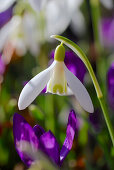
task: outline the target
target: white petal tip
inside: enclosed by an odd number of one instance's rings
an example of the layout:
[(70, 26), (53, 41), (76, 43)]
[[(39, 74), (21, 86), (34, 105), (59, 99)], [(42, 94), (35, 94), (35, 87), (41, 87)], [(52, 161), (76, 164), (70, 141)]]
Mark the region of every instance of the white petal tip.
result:
[(18, 109), (20, 110), (24, 110), (23, 106), (18, 103)]
[(24, 110), (26, 108), (23, 103), (22, 101), (21, 103), (19, 98), (18, 105), (19, 110)]
[(87, 110), (89, 113), (93, 113), (94, 112), (94, 108), (92, 104), (91, 107)]
[(82, 104), (79, 102), (82, 108), (89, 113), (93, 113), (94, 112), (94, 108), (92, 103), (91, 98), (88, 98), (86, 102)]

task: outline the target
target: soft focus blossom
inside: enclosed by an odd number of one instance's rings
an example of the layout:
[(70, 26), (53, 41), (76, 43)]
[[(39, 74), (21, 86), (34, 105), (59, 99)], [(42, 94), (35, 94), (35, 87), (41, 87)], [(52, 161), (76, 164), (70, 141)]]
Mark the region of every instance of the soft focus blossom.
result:
[(47, 2), (50, 0), (29, 0), (29, 2), (33, 9), (37, 11), (35, 12), (38, 12), (44, 8), (47, 4)]
[[(54, 94), (63, 95), (69, 95), (74, 94), (76, 98), (80, 104), (85, 110), (89, 112), (93, 112), (93, 105), (90, 97), (86, 89), (77, 77), (71, 72), (69, 70), (64, 63), (65, 54), (65, 50), (62, 44), (58, 46), (57, 47), (55, 51), (54, 60), (54, 61), (51, 65), (51, 66), (37, 75), (29, 81), (23, 89), (21, 93), (19, 98), (18, 105), (19, 109), (22, 110), (24, 109), (32, 103), (32, 102), (40, 93), (45, 87), (47, 84), (47, 92)], [(67, 84), (68, 82), (68, 86)]]
[(15, 51), (17, 55), (21, 56), (25, 55), (28, 49), (35, 57), (38, 53), (39, 49), (39, 44), (37, 27), (35, 18), (32, 14), (28, 13), (26, 13), (22, 16), (24, 17), (21, 17), (17, 15), (13, 16), (11, 20), (0, 30), (0, 38), (1, 36), (0, 43), (0, 51), (4, 49), (4, 48), (10, 44), (13, 48), (8, 47), (10, 52), (10, 50), (15, 50)]
[[(35, 9), (36, 13), (35, 13), (26, 7), (27, 3), (26, 1), (26, 6), (23, 0), (21, 1), (16, 1), (15, 10), (14, 10), (15, 15), (19, 13), (16, 11), (16, 7), (21, 8), (22, 8), (22, 4), (25, 8), (24, 13), (22, 10), (22, 13), (18, 18), (20, 17), (20, 24), (19, 22), (17, 26), (17, 21), (13, 21), (16, 16), (13, 17), (12, 21), (6, 24), (7, 25), (1, 29), (0, 34), (0, 38), (1, 36), (0, 43), (0, 51), (4, 49), (4, 46), (7, 46), (6, 42), (10, 42), (13, 48), (14, 49), (10, 49), (15, 51), (18, 56), (22, 56), (29, 50), (34, 56), (38, 55), (39, 49), (40, 44), (41, 44), (46, 41), (52, 41), (54, 40), (50, 40), (50, 35), (55, 34), (60, 34), (64, 32), (71, 22), (76, 29), (81, 31), (81, 28), (85, 28), (84, 27), (82, 23), (82, 19), (80, 19), (80, 24), (79, 22), (76, 27), (75, 19), (71, 19), (75, 16), (73, 15), (80, 16), (82, 17), (79, 8), (83, 0), (76, 0), (78, 1), (72, 0), (33, 0), (29, 0), (28, 3)], [(9, 6), (9, 2), (13, 3), (14, 0), (8, 2), (7, 0), (6, 1), (5, 6)], [(7, 13), (4, 13), (4, 18), (6, 14)], [(4, 6), (4, 2), (2, 6), (0, 7)]]
[(101, 40), (104, 46), (111, 48), (114, 48), (114, 18), (104, 18), (103, 20), (102, 18), (101, 25)]
[[(43, 29), (40, 31), (43, 31), (44, 38), (49, 41), (50, 41), (50, 35), (55, 34), (60, 34), (64, 32), (69, 25), (71, 21), (72, 20), (72, 23), (74, 23), (74, 18), (73, 21), (72, 19), (73, 17), (73, 16), (78, 14), (79, 13), (80, 13), (79, 9), (80, 5), (82, 4), (83, 0), (49, 0), (39, 0), (41, 1), (33, 0), (29, 0), (30, 3), (33, 8), (36, 12), (40, 12), (38, 11), (40, 10), (44, 25)], [(81, 22), (80, 24), (79, 22), (78, 26), (80, 25), (82, 26)], [(73, 27), (74, 25), (77, 26), (75, 25), (77, 24), (73, 24)], [(79, 19), (82, 21), (81, 19), (82, 17)], [(79, 14), (79, 16), (81, 15)]]
[(64, 143), (61, 150), (60, 149), (59, 145), (55, 137), (51, 131), (45, 132), (43, 128), (39, 125), (36, 125), (32, 128), (25, 120), (22, 116), (16, 113), (13, 118), (13, 127), (14, 141), (16, 149), (21, 159), (28, 167), (32, 165), (37, 159), (36, 154), (38, 150), (40, 150), (44, 153), (55, 163), (59, 166), (61, 166), (64, 160), (68, 154), (72, 147), (74, 137), (76, 128), (76, 116), (73, 110), (69, 113), (68, 124), (67, 123), (66, 137)]
[(108, 71), (107, 77), (108, 85), (108, 97), (110, 105), (112, 108), (113, 110), (114, 108), (114, 61), (113, 61)]

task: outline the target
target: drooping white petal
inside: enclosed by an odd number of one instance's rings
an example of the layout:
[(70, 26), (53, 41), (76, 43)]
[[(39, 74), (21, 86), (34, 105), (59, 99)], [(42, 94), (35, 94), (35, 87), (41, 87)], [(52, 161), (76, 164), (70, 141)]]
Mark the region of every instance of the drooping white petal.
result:
[(38, 74), (29, 81), (23, 89), (20, 95), (18, 103), (19, 110), (23, 110), (24, 109), (31, 104), (34, 99), (38, 96), (40, 92), (44, 89), (50, 78), (51, 71), (52, 71), (55, 64), (55, 62), (53, 62), (50, 67), (43, 71)]
[(16, 0), (0, 0), (0, 12), (2, 12), (8, 9)]
[(64, 63), (64, 65), (65, 73), (67, 81), (67, 82), (69, 86), (73, 92), (76, 98), (80, 104), (84, 109), (85, 110), (88, 112), (93, 113), (94, 110), (92, 102), (90, 97), (85, 87), (84, 86), (77, 77), (76, 77), (69, 71), (65, 65)]

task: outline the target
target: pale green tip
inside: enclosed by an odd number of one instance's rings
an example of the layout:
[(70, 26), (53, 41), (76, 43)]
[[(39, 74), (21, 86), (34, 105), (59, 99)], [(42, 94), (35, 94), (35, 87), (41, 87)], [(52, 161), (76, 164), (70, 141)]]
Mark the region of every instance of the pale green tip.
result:
[(54, 56), (54, 60), (59, 61), (64, 61), (65, 55), (65, 49), (63, 45), (63, 43), (62, 43), (56, 47)]

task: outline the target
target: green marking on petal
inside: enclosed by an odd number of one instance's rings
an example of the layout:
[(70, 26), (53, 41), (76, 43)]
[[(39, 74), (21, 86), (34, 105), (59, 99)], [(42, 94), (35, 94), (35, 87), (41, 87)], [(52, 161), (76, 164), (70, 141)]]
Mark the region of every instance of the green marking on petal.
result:
[(55, 50), (54, 59), (57, 61), (64, 61), (65, 55), (65, 49), (63, 45), (63, 43), (61, 43), (61, 44), (57, 46)]
[(58, 84), (57, 84), (55, 85), (54, 85), (53, 89), (53, 93), (55, 93), (59, 92), (61, 95), (63, 93), (63, 89), (62, 85)]
[(65, 93), (67, 93), (67, 81), (65, 84)]

